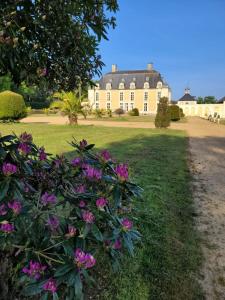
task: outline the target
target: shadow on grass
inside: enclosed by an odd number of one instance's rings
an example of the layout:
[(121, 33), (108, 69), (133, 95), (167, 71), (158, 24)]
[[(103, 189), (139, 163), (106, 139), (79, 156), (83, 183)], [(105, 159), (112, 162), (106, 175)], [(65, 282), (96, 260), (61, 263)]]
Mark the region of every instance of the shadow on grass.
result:
[[(142, 135), (119, 142), (109, 143), (107, 149), (120, 161), (127, 161), (131, 168), (131, 178), (144, 189), (143, 201), (136, 201), (135, 205), (138, 209), (136, 213), (138, 220), (137, 225), (143, 236), (142, 242), (138, 247), (134, 258), (128, 257), (124, 258), (121, 272), (113, 275), (104, 262), (99, 268), (101, 285), (90, 292), (95, 299), (141, 300), (152, 299), (175, 299), (180, 300), (203, 299), (201, 289), (198, 284), (198, 269), (201, 263), (201, 254), (199, 250), (199, 241), (193, 225), (193, 209), (189, 183), (190, 179), (187, 163), (187, 138), (178, 134), (162, 134), (158, 133), (149, 137)], [(74, 153), (69, 153), (70, 157)]]

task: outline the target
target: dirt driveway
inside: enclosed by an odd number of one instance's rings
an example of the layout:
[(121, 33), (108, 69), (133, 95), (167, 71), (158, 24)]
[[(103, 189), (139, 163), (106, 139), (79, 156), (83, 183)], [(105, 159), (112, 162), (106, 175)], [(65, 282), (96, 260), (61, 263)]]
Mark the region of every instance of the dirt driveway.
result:
[(197, 118), (189, 119), (188, 127), (186, 129), (189, 135), (191, 159), (191, 167), (194, 178), (193, 186), (197, 216), (196, 218), (197, 226), (201, 234), (203, 251), (205, 258), (202, 273), (202, 285), (206, 295), (206, 300), (220, 300), (225, 299), (225, 126), (216, 124)]
[[(193, 183), (193, 188), (197, 215), (196, 219), (196, 223), (201, 235), (203, 252), (205, 258), (201, 275), (202, 285), (206, 295), (206, 300), (220, 300), (225, 299), (225, 126), (212, 123), (208, 121), (198, 118), (190, 118), (188, 123), (178, 123), (172, 124), (171, 128), (186, 130), (189, 136), (190, 145), (191, 169), (194, 178)], [(85, 125), (96, 125), (121, 127), (154, 128), (154, 124), (150, 122), (149, 123), (137, 122), (122, 122), (90, 121), (80, 120), (78, 124)], [(29, 117), (24, 120), (26, 122), (38, 122), (54, 124), (66, 124), (67, 119), (60, 117)]]

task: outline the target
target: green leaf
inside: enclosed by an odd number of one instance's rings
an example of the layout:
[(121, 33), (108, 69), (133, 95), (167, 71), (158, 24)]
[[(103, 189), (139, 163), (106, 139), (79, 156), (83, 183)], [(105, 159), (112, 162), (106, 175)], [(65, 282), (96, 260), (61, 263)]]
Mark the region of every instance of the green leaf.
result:
[(75, 290), (75, 294), (78, 299), (81, 300), (83, 299), (83, 294), (82, 287), (83, 289), (82, 282), (80, 277), (80, 273), (79, 275), (78, 273), (75, 279), (75, 285), (74, 283)]
[(59, 298), (57, 293), (53, 293), (53, 300), (59, 300)]
[(95, 238), (99, 241), (103, 241), (103, 236), (101, 232), (98, 227), (94, 224), (92, 226), (92, 232)]
[(49, 293), (45, 292), (40, 299), (41, 300), (47, 300), (48, 298), (48, 294)]
[(73, 268), (72, 264), (68, 264), (61, 266), (57, 268), (55, 272), (54, 277), (60, 277), (66, 274), (72, 270)]
[(1, 190), (0, 196), (0, 200), (2, 200), (7, 194), (9, 188), (10, 180), (5, 180), (7, 181), (3, 181), (0, 185), (0, 192)]
[(43, 280), (42, 282), (34, 283), (35, 284), (30, 284), (25, 287), (23, 291), (23, 295), (27, 296), (31, 296), (39, 294), (44, 289), (42, 289), (44, 282)]

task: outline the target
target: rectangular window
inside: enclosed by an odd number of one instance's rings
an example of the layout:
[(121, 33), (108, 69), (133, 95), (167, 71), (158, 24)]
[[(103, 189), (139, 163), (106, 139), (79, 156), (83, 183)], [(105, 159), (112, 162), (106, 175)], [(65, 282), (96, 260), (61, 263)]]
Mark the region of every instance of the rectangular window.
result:
[(130, 103), (130, 109), (133, 110), (134, 106), (134, 104), (132, 103)]
[(95, 104), (96, 109), (99, 109), (99, 103), (97, 101)]
[(148, 92), (144, 92), (144, 101), (148, 101)]
[(129, 103), (125, 103), (125, 110), (127, 113), (129, 109), (128, 104)]
[(134, 101), (134, 92), (131, 92), (130, 96), (130, 100), (133, 101)]
[(111, 103), (109, 101), (106, 106), (107, 110), (110, 110), (111, 108)]
[(100, 101), (99, 100), (99, 93), (97, 91), (95, 97), (96, 102)]
[(123, 101), (124, 100), (124, 96), (123, 92), (120, 92), (120, 101)]
[(161, 97), (161, 92), (158, 92), (158, 101)]
[(121, 101), (120, 106), (120, 108), (123, 109), (123, 103)]
[(107, 92), (107, 101), (110, 101), (110, 92)]
[(144, 112), (147, 112), (148, 110), (148, 103), (144, 103)]

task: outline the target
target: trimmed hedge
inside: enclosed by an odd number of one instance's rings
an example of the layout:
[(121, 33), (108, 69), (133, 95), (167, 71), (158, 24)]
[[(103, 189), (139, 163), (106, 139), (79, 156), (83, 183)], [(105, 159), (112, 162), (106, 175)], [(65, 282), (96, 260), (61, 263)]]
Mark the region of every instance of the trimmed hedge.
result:
[(0, 119), (3, 120), (18, 120), (26, 116), (27, 112), (26, 110), (26, 106), (23, 98), (24, 97), (19, 94), (15, 93), (11, 91), (5, 91), (0, 93)]

